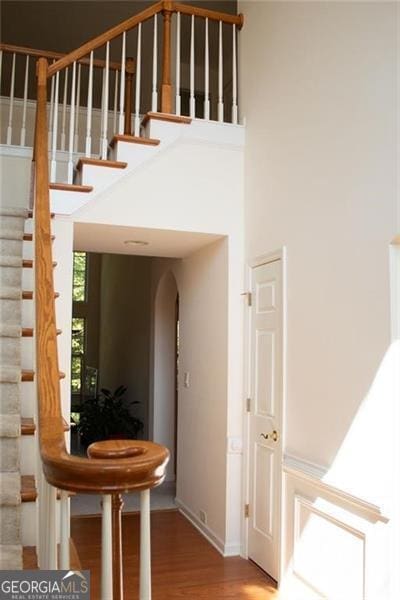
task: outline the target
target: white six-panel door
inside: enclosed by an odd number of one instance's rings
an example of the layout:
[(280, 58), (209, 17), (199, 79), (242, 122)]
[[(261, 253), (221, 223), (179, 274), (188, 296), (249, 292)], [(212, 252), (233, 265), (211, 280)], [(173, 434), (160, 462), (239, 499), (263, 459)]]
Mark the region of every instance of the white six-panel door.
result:
[(282, 260), (277, 260), (252, 268), (252, 295), (250, 341), (250, 384), (249, 473), (248, 556), (277, 581), (279, 566), (280, 507), (281, 463), (282, 448), (281, 441), (282, 406), (282, 351), (283, 347), (282, 318)]

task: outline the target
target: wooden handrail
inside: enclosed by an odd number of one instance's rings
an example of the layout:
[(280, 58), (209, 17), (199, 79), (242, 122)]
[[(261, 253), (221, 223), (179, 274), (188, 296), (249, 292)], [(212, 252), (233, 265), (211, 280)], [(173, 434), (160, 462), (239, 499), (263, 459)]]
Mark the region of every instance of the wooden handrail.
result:
[[(20, 46), (10, 44), (0, 43), (0, 51), (39, 58), (43, 57), (49, 60), (58, 60), (68, 55), (63, 53)], [(97, 68), (104, 68), (106, 65), (106, 60), (96, 59), (93, 62), (93, 66)], [(108, 67), (112, 70), (121, 71), (121, 63), (117, 62), (110, 62)], [(90, 62), (88, 58), (83, 58), (77, 62), (81, 64), (89, 66)]]
[(38, 430), (43, 471), (48, 483), (62, 490), (103, 494), (118, 493), (125, 491), (147, 489), (161, 483), (165, 476), (165, 467), (169, 458), (168, 450), (162, 446), (148, 442), (132, 440), (125, 443), (126, 447), (121, 457), (117, 454), (113, 455), (111, 446), (111, 458), (93, 458), (89, 459), (73, 456), (68, 453), (65, 445), (63, 419), (61, 409), (53, 276), (49, 192), (47, 116), (47, 83), (48, 63), (46, 58), (39, 58), (37, 68), (38, 85), (35, 148), (35, 263), (37, 386), (39, 413)]
[(235, 15), (201, 8), (177, 2), (172, 2), (172, 12), (179, 12), (188, 15), (192, 15), (204, 18), (208, 18), (209, 20), (220, 21), (227, 24), (233, 24), (237, 25), (238, 29), (242, 28), (244, 21), (243, 14)]
[(79, 48), (64, 56), (58, 60), (49, 67), (47, 76), (51, 77), (59, 71), (69, 66), (75, 61), (79, 61), (93, 51), (104, 45), (122, 34), (134, 28), (140, 23), (147, 21), (155, 15), (163, 11), (167, 13), (180, 12), (184, 14), (197, 16), (230, 24), (236, 24), (240, 30), (243, 25), (244, 19), (242, 14), (238, 15), (234, 15), (200, 8), (175, 2), (165, 0), (159, 2), (122, 22), (84, 44)]
[(162, 10), (163, 2), (158, 3), (139, 13), (131, 17), (89, 41), (65, 56), (49, 67), (47, 76), (50, 77), (59, 71), (86, 56), (91, 52), (106, 44), (120, 35), (124, 32), (130, 30), (140, 23), (143, 23)]

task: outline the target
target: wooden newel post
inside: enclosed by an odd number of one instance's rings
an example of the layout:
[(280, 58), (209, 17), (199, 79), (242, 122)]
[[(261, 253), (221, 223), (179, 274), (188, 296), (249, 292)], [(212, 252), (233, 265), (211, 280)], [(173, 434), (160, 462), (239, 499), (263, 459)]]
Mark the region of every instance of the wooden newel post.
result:
[(112, 530), (113, 534), (112, 545), (113, 567), (113, 600), (123, 600), (123, 576), (122, 553), (122, 539), (121, 516), (124, 503), (121, 494), (112, 494)]
[(133, 82), (133, 77), (135, 70), (135, 64), (133, 58), (127, 57), (125, 65), (125, 96), (124, 103), (125, 101), (124, 134), (127, 135), (132, 135), (132, 128), (133, 96), (132, 92)]
[(164, 2), (163, 19), (163, 62), (162, 73), (161, 96), (161, 112), (166, 113), (172, 113), (172, 96), (171, 73), (171, 32), (172, 2)]

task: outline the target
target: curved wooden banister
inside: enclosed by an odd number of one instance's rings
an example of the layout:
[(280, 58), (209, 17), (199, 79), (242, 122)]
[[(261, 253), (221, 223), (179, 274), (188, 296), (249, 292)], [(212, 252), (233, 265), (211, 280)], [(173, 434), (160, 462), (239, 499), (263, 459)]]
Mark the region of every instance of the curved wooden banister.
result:
[[(9, 44), (4, 43), (0, 43), (0, 51), (17, 54), (25, 56), (30, 56), (39, 58), (43, 57), (49, 60), (59, 60), (67, 55), (64, 53), (38, 49), (28, 47)], [(106, 60), (96, 59), (93, 62), (93, 66), (99, 68), (104, 68), (106, 65)], [(109, 65), (110, 70), (121, 71), (121, 63), (117, 62), (111, 62), (110, 60)], [(83, 58), (77, 62), (81, 64), (89, 66), (90, 62), (89, 59)]]
[[(63, 419), (61, 409), (53, 276), (49, 192), (47, 115), (46, 117), (47, 95), (47, 79), (48, 63), (46, 58), (39, 58), (37, 74), (38, 82), (35, 148), (35, 218), (36, 334), (37, 384), (39, 412), (39, 432), (40, 450), (44, 474), (48, 483), (60, 489), (69, 491), (104, 494), (151, 488), (162, 482), (165, 476), (165, 467), (169, 458), (168, 449), (156, 444), (132, 440), (129, 444), (132, 450), (122, 454), (122, 458), (95, 458), (89, 459), (73, 456), (68, 453), (65, 445)], [(119, 447), (116, 442), (117, 457)]]
[(139, 24), (148, 20), (158, 13), (163, 12), (169, 13), (180, 12), (184, 14), (197, 16), (225, 23), (237, 25), (240, 30), (243, 25), (244, 19), (242, 14), (236, 15), (209, 10), (175, 2), (165, 0), (155, 4), (115, 26), (84, 44), (79, 48), (64, 56), (58, 60), (49, 67), (47, 76), (51, 77), (59, 71), (69, 66), (74, 62), (80, 60), (86, 56), (91, 52), (97, 49), (126, 32), (134, 28)]

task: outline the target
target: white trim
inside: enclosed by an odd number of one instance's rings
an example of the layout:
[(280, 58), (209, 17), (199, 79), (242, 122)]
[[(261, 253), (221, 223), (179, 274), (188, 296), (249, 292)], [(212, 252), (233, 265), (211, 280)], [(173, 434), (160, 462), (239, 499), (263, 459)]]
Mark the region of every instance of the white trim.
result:
[(327, 474), (327, 470), (321, 466), (291, 455), (285, 455), (283, 462), (283, 472), (287, 475), (304, 481), (313, 486), (316, 490), (332, 497), (337, 501), (338, 500), (345, 504), (353, 513), (356, 508), (357, 513), (362, 513), (363, 517), (373, 522), (380, 521), (384, 523), (388, 522), (389, 518), (382, 514), (380, 507), (367, 501), (357, 497), (323, 480)]
[(347, 533), (357, 538), (362, 542), (363, 546), (362, 588), (362, 598), (365, 598), (366, 582), (366, 533), (350, 525), (344, 521), (330, 514), (326, 511), (315, 507), (312, 501), (300, 494), (294, 494), (294, 534), (293, 545), (294, 551), (292, 569), (292, 574), (313, 591), (319, 595), (325, 597), (323, 592), (315, 586), (298, 572), (296, 566), (296, 546), (301, 537), (300, 514), (301, 507), (305, 508), (311, 513), (329, 522), (338, 528), (343, 530)]
[(188, 519), (191, 523), (208, 541), (211, 545), (219, 551), (222, 556), (225, 556), (224, 552), (225, 550), (225, 545), (221, 538), (214, 533), (207, 525), (200, 521), (200, 520), (181, 500), (176, 497), (175, 502), (178, 508), (180, 513)]
[(241, 547), (240, 543), (235, 543), (225, 544), (223, 540), (216, 534), (193, 513), (182, 501), (175, 497), (175, 502), (180, 512), (207, 540), (223, 557), (236, 556), (240, 555), (240, 551)]

